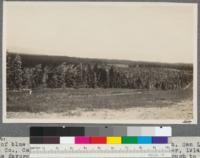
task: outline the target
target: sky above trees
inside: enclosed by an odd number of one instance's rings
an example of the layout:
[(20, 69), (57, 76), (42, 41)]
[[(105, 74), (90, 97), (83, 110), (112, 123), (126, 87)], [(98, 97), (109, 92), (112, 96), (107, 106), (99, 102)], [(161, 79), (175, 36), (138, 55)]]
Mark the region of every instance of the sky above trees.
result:
[(5, 12), (6, 18), (5, 28), (6, 49), (13, 52), (50, 55), (62, 55), (78, 57), (96, 58), (123, 59), (145, 61), (149, 61), (168, 62), (173, 63), (177, 62), (186, 63), (192, 63), (193, 59), (193, 54), (196, 50), (196, 41), (197, 37), (196, 30), (196, 6), (193, 4), (176, 4), (168, 3), (168, 5), (161, 3), (154, 4), (142, 3), (87, 3), (41, 2), (6, 2)]

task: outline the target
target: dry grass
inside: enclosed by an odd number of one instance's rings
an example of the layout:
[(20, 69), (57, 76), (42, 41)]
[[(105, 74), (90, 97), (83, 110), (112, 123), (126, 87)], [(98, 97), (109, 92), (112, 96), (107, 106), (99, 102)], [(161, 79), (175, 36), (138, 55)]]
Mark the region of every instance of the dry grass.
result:
[(192, 97), (192, 90), (188, 89), (184, 90), (182, 89), (170, 91), (166, 91), (150, 90), (152, 91), (144, 90), (122, 89), (90, 89), (82, 88), (80, 89), (67, 88), (63, 89), (47, 89), (37, 90), (33, 91), (32, 95), (16, 93), (7, 93), (7, 112), (29, 112), (34, 113), (41, 112), (54, 113), (69, 112), (69, 115), (71, 115), (70, 111), (72, 111), (80, 108), (86, 111), (91, 111), (99, 109), (123, 109), (137, 107), (149, 108), (156, 107), (164, 107), (173, 105), (177, 102), (179, 102), (185, 99)]

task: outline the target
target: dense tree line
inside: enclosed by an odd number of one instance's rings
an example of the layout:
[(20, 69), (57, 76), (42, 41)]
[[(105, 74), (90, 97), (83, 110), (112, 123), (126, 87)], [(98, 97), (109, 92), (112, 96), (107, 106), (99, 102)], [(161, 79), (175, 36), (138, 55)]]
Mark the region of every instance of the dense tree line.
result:
[(182, 88), (191, 82), (193, 78), (191, 70), (177, 69), (171, 67), (145, 66), (137, 66), (129, 65), (126, 67), (121, 67), (116, 64), (96, 63), (82, 63), (81, 61), (78, 63), (73, 63), (63, 62), (59, 64), (54, 65), (50, 65), (38, 64), (28, 67), (29, 66), (23, 66), (23, 61), (20, 55), (11, 56), (7, 55), (7, 89), (40, 88), (63, 88), (67, 87), (78, 88), (118, 88), (146, 89), (160, 89), (164, 90)]

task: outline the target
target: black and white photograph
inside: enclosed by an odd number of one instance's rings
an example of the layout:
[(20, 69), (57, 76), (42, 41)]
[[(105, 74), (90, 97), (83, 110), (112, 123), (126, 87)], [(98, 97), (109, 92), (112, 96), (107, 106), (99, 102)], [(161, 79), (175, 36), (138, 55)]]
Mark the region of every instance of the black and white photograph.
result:
[(97, 123), (192, 123), (196, 123), (197, 112), (197, 5), (192, 3), (125, 2), (34, 2), (23, 1), (19, 2), (4, 2), (3, 45), (3, 112), (4, 122), (36, 122)]

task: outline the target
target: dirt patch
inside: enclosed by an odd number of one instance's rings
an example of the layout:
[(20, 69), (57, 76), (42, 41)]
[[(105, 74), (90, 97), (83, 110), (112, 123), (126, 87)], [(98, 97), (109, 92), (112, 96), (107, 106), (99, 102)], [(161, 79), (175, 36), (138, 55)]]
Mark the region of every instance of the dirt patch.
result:
[(171, 119), (178, 119), (191, 120), (193, 117), (193, 111), (192, 100), (184, 100), (172, 106), (158, 107), (137, 107), (122, 109), (116, 109), (118, 110), (110, 109), (94, 109), (90, 110), (90, 109), (79, 108), (75, 110), (70, 110), (66, 112), (54, 113), (41, 112), (37, 113), (23, 112), (8, 112), (7, 114), (7, 118), (30, 119), (42, 119), (46, 118), (51, 119), (73, 119), (77, 120), (78, 119), (82, 122), (85, 120), (90, 120), (88, 119), (97, 120), (114, 120), (118, 119), (129, 120), (141, 120), (158, 119), (162, 120)]

